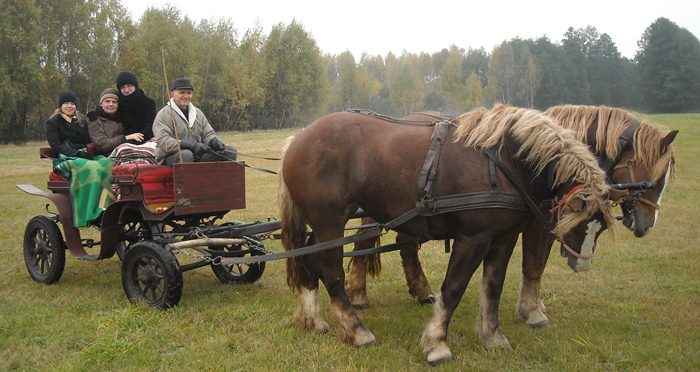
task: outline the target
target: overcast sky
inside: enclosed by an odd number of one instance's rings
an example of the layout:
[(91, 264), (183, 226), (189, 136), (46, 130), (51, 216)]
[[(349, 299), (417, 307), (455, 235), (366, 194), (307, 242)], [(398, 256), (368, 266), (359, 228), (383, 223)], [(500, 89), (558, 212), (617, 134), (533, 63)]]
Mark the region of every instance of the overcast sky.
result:
[(467, 1), (463, 0), (406, 0), (398, 1), (376, 0), (315, 1), (303, 0), (120, 0), (136, 22), (148, 7), (161, 8), (168, 3), (193, 20), (229, 18), (241, 35), (257, 23), (267, 35), (272, 26), (279, 23), (289, 24), (294, 18), (310, 33), (323, 53), (339, 54), (349, 49), (358, 60), (362, 53), (385, 56), (390, 51), (398, 55), (405, 51), (413, 53), (425, 52), (433, 53), (454, 44), (465, 49), (484, 47), (488, 53), (501, 42), (516, 37), (533, 39), (546, 35), (553, 42), (560, 42), (568, 27), (581, 28), (589, 25), (610, 36), (623, 56), (632, 58), (637, 50), (637, 42), (646, 28), (659, 17), (665, 17), (700, 37), (700, 0), (639, 0), (635, 1), (605, 0), (552, 1), (548, 0), (529, 0), (524, 1), (494, 0)]

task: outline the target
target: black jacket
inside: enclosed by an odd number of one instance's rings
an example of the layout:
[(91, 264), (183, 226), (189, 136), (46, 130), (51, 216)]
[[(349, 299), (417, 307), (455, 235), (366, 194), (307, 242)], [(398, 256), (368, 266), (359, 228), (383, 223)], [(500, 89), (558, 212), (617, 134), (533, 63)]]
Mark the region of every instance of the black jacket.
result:
[(73, 157), (78, 155), (78, 149), (85, 148), (90, 141), (86, 120), (83, 118), (78, 119), (74, 117), (69, 124), (60, 113), (56, 113), (45, 123), (45, 128), (47, 140), (53, 152), (56, 157), (60, 154)]
[(143, 89), (137, 88), (130, 96), (124, 96), (119, 92), (119, 111), (121, 122), (124, 127), (125, 135), (136, 133), (142, 133), (144, 137), (143, 143), (154, 137), (153, 134), (152, 126), (156, 113), (155, 101), (144, 94)]

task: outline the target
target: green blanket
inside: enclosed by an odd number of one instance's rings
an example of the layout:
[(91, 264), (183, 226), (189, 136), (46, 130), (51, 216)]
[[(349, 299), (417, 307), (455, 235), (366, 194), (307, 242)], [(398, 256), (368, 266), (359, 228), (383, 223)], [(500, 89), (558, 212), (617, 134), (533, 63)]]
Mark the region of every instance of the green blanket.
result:
[(73, 211), (73, 224), (77, 227), (81, 227), (88, 226), (90, 221), (100, 218), (102, 213), (115, 199), (111, 187), (111, 177), (112, 161), (103, 156), (96, 156), (94, 160), (90, 160), (79, 158), (68, 158), (55, 165), (61, 173), (69, 175), (69, 183), (71, 199), (71, 204)]

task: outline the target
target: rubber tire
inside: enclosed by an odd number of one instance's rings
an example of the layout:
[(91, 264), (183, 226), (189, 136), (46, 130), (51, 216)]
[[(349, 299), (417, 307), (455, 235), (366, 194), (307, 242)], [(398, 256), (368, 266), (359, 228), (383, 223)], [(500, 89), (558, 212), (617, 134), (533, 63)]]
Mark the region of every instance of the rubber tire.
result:
[[(212, 271), (221, 282), (227, 284), (246, 284), (253, 283), (259, 279), (263, 274), (265, 267), (265, 262), (260, 263), (246, 264), (216, 265), (211, 263)], [(251, 246), (251, 253), (253, 256), (264, 255), (264, 251)], [(233, 246), (227, 246), (222, 248), (228, 251), (242, 250), (239, 244)]]
[[(131, 226), (129, 230), (133, 230), (137, 225), (139, 230), (145, 230), (145, 239), (152, 239), (152, 232), (151, 227), (149, 223), (143, 221), (139, 215), (135, 220), (127, 222), (122, 226), (120, 226), (120, 233), (124, 233), (127, 226)], [(130, 242), (126, 240), (122, 240), (117, 243), (115, 250), (117, 255), (119, 259), (123, 261), (125, 256), (126, 251), (136, 242)]]
[(66, 256), (65, 255), (66, 245), (57, 224), (47, 217), (39, 215), (32, 218), (28, 223), (25, 230), (23, 244), (23, 251), (25, 263), (28, 271), (33, 280), (40, 283), (49, 284), (57, 282), (62, 275), (65, 267)]
[(122, 285), (128, 299), (133, 303), (144, 303), (156, 309), (168, 309), (177, 305), (181, 299), (183, 288), (183, 276), (179, 269), (179, 264), (176, 257), (157, 242), (147, 240), (133, 243), (126, 252), (122, 265)]

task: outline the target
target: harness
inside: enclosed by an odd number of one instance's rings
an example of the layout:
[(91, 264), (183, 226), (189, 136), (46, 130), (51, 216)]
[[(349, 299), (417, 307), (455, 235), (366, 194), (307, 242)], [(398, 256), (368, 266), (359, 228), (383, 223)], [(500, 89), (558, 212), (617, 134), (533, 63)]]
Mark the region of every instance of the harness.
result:
[(435, 123), (430, 145), (423, 165), (421, 169), (418, 184), (418, 200), (415, 207), (396, 218), (384, 224), (385, 229), (390, 230), (417, 216), (432, 216), (449, 212), (484, 209), (489, 208), (499, 208), (520, 211), (526, 211), (531, 210), (544, 220), (545, 218), (541, 211), (525, 192), (522, 186), (518, 187), (520, 194), (504, 192), (496, 190), (496, 178), (495, 167), (500, 168), (510, 179), (514, 179), (495, 156), (492, 149), (485, 150), (489, 159), (490, 191), (464, 193), (437, 197), (432, 196), (434, 183), (437, 177), (439, 160), (442, 147), (447, 137), (449, 130), (454, 128), (455, 124), (450, 121), (444, 120)]

